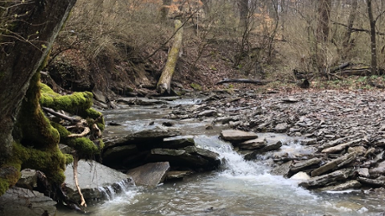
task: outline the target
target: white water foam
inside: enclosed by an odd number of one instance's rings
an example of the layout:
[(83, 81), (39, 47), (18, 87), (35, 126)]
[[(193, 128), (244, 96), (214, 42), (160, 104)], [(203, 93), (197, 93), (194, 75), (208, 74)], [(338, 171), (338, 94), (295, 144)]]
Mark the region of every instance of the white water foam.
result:
[(309, 191), (298, 186), (298, 182), (294, 180), (284, 178), (284, 177), (269, 174), (270, 168), (260, 163), (253, 161), (248, 161), (244, 160), (243, 156), (234, 151), (232, 147), (229, 143), (220, 140), (214, 136), (209, 137), (205, 136), (196, 136), (195, 140), (198, 146), (205, 148), (218, 153), (224, 162), (224, 170), (218, 175), (230, 179), (236, 179), (246, 181), (247, 185), (260, 186), (269, 186), (273, 188), (277, 188), (278, 187), (287, 190), (291, 190), (289, 192), (294, 192), (300, 196), (305, 196), (314, 199), (319, 199), (314, 195), (309, 192)]

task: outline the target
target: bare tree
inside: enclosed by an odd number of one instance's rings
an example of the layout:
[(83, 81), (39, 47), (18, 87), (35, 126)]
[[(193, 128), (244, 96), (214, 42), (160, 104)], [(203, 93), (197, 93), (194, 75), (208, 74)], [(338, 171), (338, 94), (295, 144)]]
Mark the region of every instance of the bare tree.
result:
[(169, 12), (170, 7), (172, 2), (172, 0), (163, 0), (163, 5), (161, 9), (161, 20), (164, 21), (165, 21)]
[(343, 40), (343, 43), (344, 51), (342, 55), (342, 59), (346, 59), (347, 54), (352, 47), (352, 43), (350, 43), (351, 36), (353, 28), (354, 22), (356, 18), (358, 3), (358, 1), (356, 0), (352, 0), (351, 9), (348, 20), (347, 27)]
[(331, 4), (331, 0), (321, 0), (319, 1), (318, 10), (318, 23), (317, 36), (318, 42), (324, 42), (328, 39), (329, 33), (329, 24), (330, 16)]
[(371, 73), (372, 75), (377, 74), (377, 58), (376, 39), (376, 20), (378, 19), (374, 19), (372, 5), (372, 0), (366, 0), (367, 4), (367, 9), (370, 26), (370, 36), (371, 44), (370, 42), (371, 52)]
[(249, 14), (249, 0), (238, 0), (240, 20), (240, 27), (246, 27), (249, 25), (247, 25)]

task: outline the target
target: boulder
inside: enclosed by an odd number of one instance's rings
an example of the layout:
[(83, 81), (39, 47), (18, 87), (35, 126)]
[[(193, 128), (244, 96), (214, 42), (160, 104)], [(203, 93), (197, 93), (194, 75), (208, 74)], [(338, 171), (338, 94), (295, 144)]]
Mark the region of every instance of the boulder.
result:
[(285, 177), (289, 174), (290, 170), (290, 168), (293, 162), (291, 161), (289, 161), (285, 163), (274, 168), (271, 172), (271, 174), (276, 175), (280, 175)]
[(37, 187), (38, 177), (38, 171), (31, 169), (25, 169), (21, 171), (21, 176), (16, 185), (19, 187), (30, 189), (36, 188)]
[(290, 177), (290, 179), (295, 180), (298, 182), (303, 182), (308, 181), (311, 177), (305, 172), (303, 172), (301, 171)]
[(10, 216), (12, 215), (17, 216), (21, 215), (26, 216), (33, 216), (52, 215), (56, 215), (56, 202), (50, 198), (39, 192), (17, 187), (14, 187), (9, 189), (6, 193), (0, 196), (0, 215), (6, 216)]
[(116, 146), (109, 148), (106, 149), (103, 153), (103, 162), (107, 164), (118, 163), (129, 156), (138, 154), (139, 151), (135, 144), (129, 144), (131, 145)]
[[(132, 180), (129, 176), (125, 174), (112, 169), (94, 161), (79, 160), (77, 169), (79, 186), (80, 187), (84, 197), (87, 202), (92, 202), (95, 200), (99, 200), (108, 199), (109, 195), (105, 193), (107, 187), (113, 188), (113, 192), (115, 193), (125, 189), (124, 187), (128, 187), (133, 185)], [(81, 199), (76, 188), (73, 173), (73, 164), (68, 164), (65, 173), (66, 179), (62, 190), (66, 193), (70, 200), (76, 203)]]
[(105, 95), (101, 91), (96, 89), (95, 91), (95, 88), (92, 92), (94, 97), (96, 100), (105, 104), (107, 103), (107, 99)]
[(128, 175), (131, 176), (134, 181), (136, 185), (142, 185), (147, 186), (154, 187), (163, 182), (166, 176), (167, 171), (171, 168), (169, 162), (158, 162), (156, 163), (149, 163), (139, 167), (132, 169), (127, 172)]
[(223, 130), (220, 135), (220, 136), (223, 140), (232, 142), (233, 143), (239, 143), (248, 140), (258, 138), (258, 136), (256, 133), (252, 132), (247, 132), (239, 130)]
[(331, 171), (341, 167), (351, 162), (356, 159), (357, 153), (355, 152), (351, 152), (353, 153), (346, 154), (338, 158), (333, 160), (322, 166), (312, 171), (311, 174), (312, 177), (320, 175), (329, 171)]

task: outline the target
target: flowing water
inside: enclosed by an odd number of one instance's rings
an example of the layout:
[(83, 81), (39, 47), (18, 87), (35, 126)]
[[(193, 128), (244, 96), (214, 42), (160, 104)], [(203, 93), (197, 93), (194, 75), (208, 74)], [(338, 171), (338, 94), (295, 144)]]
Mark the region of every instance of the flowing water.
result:
[[(155, 188), (137, 187), (126, 188), (120, 195), (109, 195), (109, 200), (88, 208), (88, 215), (95, 216), (136, 216), (145, 215), (156, 216), (164, 215), (168, 216), (197, 215), (240, 216), (247, 215), (333, 215), (382, 215), (385, 210), (385, 206), (381, 198), (373, 197), (359, 191), (348, 191), (336, 193), (317, 193), (309, 191), (297, 186), (296, 181), (269, 174), (270, 168), (265, 164), (265, 160), (254, 162), (243, 160), (242, 156), (233, 150), (231, 145), (218, 139), (218, 134), (216, 130), (208, 132), (204, 130), (204, 124), (190, 120), (183, 122), (174, 121), (176, 127), (190, 127), (189, 133), (195, 136), (195, 141), (200, 147), (209, 149), (220, 154), (224, 162), (218, 171), (191, 176), (182, 181), (159, 185)], [(138, 130), (144, 127), (150, 127), (148, 123), (154, 119), (159, 122), (171, 120), (164, 119), (164, 113), (159, 112), (159, 108), (155, 107), (149, 108), (138, 107), (125, 110), (110, 111), (105, 113), (107, 121), (112, 120), (117, 120), (125, 122), (122, 127), (126, 130)], [(296, 151), (312, 151), (308, 149), (302, 149), (292, 140), (282, 147), (283, 151), (295, 154)], [(79, 214), (66, 210), (59, 210), (57, 216), (73, 216)], [(120, 132), (114, 130), (115, 134)]]

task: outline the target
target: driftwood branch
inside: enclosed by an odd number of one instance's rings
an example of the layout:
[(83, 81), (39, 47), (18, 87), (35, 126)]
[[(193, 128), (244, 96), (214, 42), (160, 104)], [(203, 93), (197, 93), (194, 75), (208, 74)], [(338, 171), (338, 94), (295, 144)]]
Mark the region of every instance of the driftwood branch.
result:
[(57, 117), (70, 121), (71, 123), (75, 123), (80, 122), (80, 119), (68, 116), (55, 111), (53, 109), (45, 107), (42, 107), (43, 110)]
[(82, 133), (78, 134), (71, 134), (66, 137), (83, 137), (87, 135), (89, 132), (90, 134), (90, 128), (89, 127), (85, 127)]
[(273, 81), (254, 80), (246, 79), (224, 79), (224, 80), (217, 82), (216, 85), (227, 83), (249, 83), (257, 85), (265, 85)]

